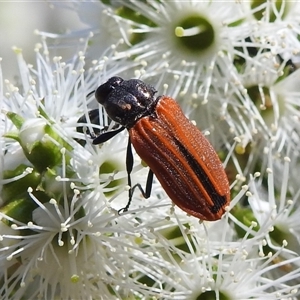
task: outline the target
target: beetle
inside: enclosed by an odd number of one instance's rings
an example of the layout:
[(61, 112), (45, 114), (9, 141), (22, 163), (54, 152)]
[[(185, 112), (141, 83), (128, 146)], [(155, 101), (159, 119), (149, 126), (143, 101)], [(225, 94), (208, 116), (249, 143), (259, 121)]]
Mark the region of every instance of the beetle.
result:
[[(172, 201), (185, 212), (202, 220), (214, 221), (221, 218), (230, 202), (230, 191), (228, 179), (220, 159), (210, 143), (196, 126), (185, 116), (182, 110), (175, 100), (168, 96), (154, 96), (157, 92), (153, 86), (149, 85), (138, 79), (124, 80), (116, 75), (97, 88), (95, 94), (95, 98), (104, 108), (109, 117), (114, 121), (121, 125), (118, 129), (106, 132), (93, 139), (93, 144), (100, 144), (110, 139), (125, 129), (129, 132), (127, 148), (126, 166), (129, 188), (129, 199), (127, 205), (118, 212), (127, 211), (130, 205), (134, 191), (137, 187), (145, 198), (150, 197), (153, 178), (154, 174)], [(149, 171), (145, 191), (138, 182), (132, 188), (130, 175), (133, 168), (133, 157), (131, 144), (136, 152), (149, 167)]]

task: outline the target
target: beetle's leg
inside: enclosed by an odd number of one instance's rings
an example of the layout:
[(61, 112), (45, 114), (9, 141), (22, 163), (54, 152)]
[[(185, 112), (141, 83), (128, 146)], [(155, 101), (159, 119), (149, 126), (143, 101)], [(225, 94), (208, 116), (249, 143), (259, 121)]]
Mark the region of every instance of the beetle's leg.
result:
[(138, 188), (142, 194), (145, 199), (146, 197), (146, 199), (150, 197), (152, 188), (153, 180), (153, 172), (150, 168), (149, 170), (146, 183), (146, 187), (145, 192), (140, 183), (135, 184), (131, 189), (131, 196), (132, 196), (135, 189)]
[(125, 129), (125, 127), (121, 126), (123, 127), (118, 128), (117, 130), (109, 131), (99, 135), (99, 136), (93, 139), (93, 143), (94, 145), (103, 143), (114, 137), (116, 135)]
[(129, 199), (127, 205), (123, 208), (118, 211), (118, 213), (124, 212), (128, 211), (129, 206), (130, 206), (133, 194), (135, 189), (138, 187), (144, 198), (149, 198), (151, 194), (152, 185), (153, 181), (153, 173), (151, 169), (150, 169), (147, 177), (146, 188), (144, 192), (144, 190), (141, 185), (141, 184), (138, 183), (131, 187), (131, 177), (130, 175), (132, 171), (133, 167), (133, 163), (134, 163), (132, 151), (130, 137), (128, 140), (127, 150), (126, 163), (126, 167), (128, 179), (128, 184), (130, 188), (129, 191)]
[(130, 138), (129, 136), (128, 141), (126, 155), (126, 166), (128, 182), (128, 186), (130, 187), (129, 194), (129, 203), (126, 205), (129, 206), (132, 196), (131, 193), (131, 177), (130, 175), (132, 171), (133, 167), (134, 160), (133, 157)]

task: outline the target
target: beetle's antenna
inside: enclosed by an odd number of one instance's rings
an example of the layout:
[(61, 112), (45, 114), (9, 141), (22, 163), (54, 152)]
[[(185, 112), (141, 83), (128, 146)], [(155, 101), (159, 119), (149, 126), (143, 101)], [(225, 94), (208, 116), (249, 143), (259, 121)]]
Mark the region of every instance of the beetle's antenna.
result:
[(90, 97), (94, 92), (95, 94), (95, 90), (91, 91), (91, 92), (87, 94), (86, 98)]

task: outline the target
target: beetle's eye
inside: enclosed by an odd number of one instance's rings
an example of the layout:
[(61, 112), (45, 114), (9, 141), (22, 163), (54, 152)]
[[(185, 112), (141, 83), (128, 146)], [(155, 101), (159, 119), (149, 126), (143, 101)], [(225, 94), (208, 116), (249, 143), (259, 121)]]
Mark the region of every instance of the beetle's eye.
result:
[(102, 106), (105, 102), (107, 98), (107, 97), (113, 89), (113, 87), (109, 85), (105, 84), (104, 84), (100, 86), (99, 86), (96, 91), (95, 93), (95, 97), (98, 103), (102, 104)]
[(105, 102), (110, 93), (123, 82), (123, 79), (119, 77), (111, 77), (107, 82), (103, 84), (98, 87), (95, 93), (95, 97), (98, 102), (103, 105)]

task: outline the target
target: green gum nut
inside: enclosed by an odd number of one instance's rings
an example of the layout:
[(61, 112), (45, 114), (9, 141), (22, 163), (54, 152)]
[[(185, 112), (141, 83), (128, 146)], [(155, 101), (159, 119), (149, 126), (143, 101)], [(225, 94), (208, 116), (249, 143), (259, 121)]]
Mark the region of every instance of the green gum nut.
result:
[(184, 50), (186, 50), (195, 54), (199, 54), (210, 49), (213, 44), (214, 46), (215, 40), (215, 30), (211, 22), (204, 17), (199, 15), (190, 15), (179, 21), (175, 29), (175, 33), (176, 39), (178, 46)]
[[(256, 10), (253, 14), (256, 19), (260, 20), (265, 17), (267, 18), (267, 21), (271, 22), (275, 22), (279, 16), (280, 19), (284, 19), (286, 17), (290, 10), (290, 5), (288, 1), (282, 0), (268, 1), (270, 0), (252, 0), (251, 3), (251, 9)], [(262, 8), (258, 10), (259, 6), (262, 6)], [(266, 3), (265, 7), (263, 4)]]
[[(139, 24), (146, 25), (150, 27), (157, 27), (157, 26), (152, 20), (148, 18), (136, 11), (128, 7), (124, 6), (120, 6), (120, 7), (116, 9), (115, 14), (125, 19), (127, 19)], [(143, 33), (131, 33), (130, 36), (130, 43), (133, 45), (137, 44), (145, 40), (147, 34)], [(137, 27), (133, 27), (133, 29), (135, 28)]]
[[(64, 200), (65, 195), (68, 199), (72, 199), (74, 195), (74, 190), (71, 188), (70, 183), (66, 183), (65, 181), (61, 181), (57, 178), (60, 177), (62, 173), (61, 167), (60, 166), (52, 169), (48, 168), (47, 169), (43, 174), (43, 179), (41, 183), (38, 187), (38, 191), (42, 191), (50, 198), (48, 199), (53, 198), (59, 203)], [(76, 174), (71, 170), (65, 173), (67, 178), (74, 178), (74, 174)]]
[(279, 224), (275, 226), (274, 225), (274, 230), (270, 232), (270, 236), (273, 242), (279, 246), (281, 246), (284, 240), (288, 243), (287, 247), (288, 249), (297, 253), (299, 252), (299, 246), (300, 248), (299, 242), (296, 235), (291, 232), (290, 233), (290, 228), (284, 224)]
[(198, 300), (217, 300), (215, 299), (224, 300), (230, 300), (233, 299), (224, 293), (225, 292), (219, 291), (218, 294), (218, 299), (216, 296), (216, 292), (214, 291), (207, 291), (203, 293), (202, 293), (198, 296), (193, 299)]
[[(246, 207), (236, 206), (231, 212), (239, 221), (247, 227), (248, 227), (252, 226), (253, 222), (258, 223), (256, 219), (253, 214), (252, 210), (250, 208)], [(236, 232), (240, 238), (243, 238), (245, 236), (246, 232), (245, 230), (236, 224), (235, 223), (235, 228)], [(257, 231), (259, 230), (259, 226), (258, 225), (254, 227), (253, 230)], [(252, 236), (250, 233), (249, 238), (253, 237)]]
[[(22, 222), (26, 224), (30, 221), (32, 221), (32, 211), (38, 207), (34, 201), (29, 201), (28, 197), (25, 196), (25, 197), (12, 201), (6, 205), (0, 208), (0, 212), (20, 222)], [(9, 226), (13, 223), (12, 222), (4, 218), (2, 218), (2, 222)]]
[[(72, 148), (68, 142), (60, 137), (47, 122), (47, 121), (41, 118), (37, 118), (25, 120), (20, 116), (14, 113), (10, 112), (6, 116), (12, 121), (19, 131), (17, 132), (9, 132), (4, 135), (6, 137), (11, 138), (19, 142), (27, 159), (29, 160), (38, 172), (42, 172), (47, 169), (61, 164), (62, 160), (61, 148), (65, 148), (70, 151)], [(69, 159), (66, 155), (66, 160), (68, 163)]]
[[(274, 118), (280, 118), (285, 112), (285, 106), (284, 99), (278, 95), (274, 97), (271, 93), (270, 87), (254, 85), (246, 88), (249, 96), (253, 102), (259, 110), (266, 124), (270, 127), (277, 120)], [(276, 105), (277, 113), (275, 113), (275, 109), (274, 105)]]
[[(4, 203), (7, 203), (13, 201), (18, 198), (23, 197), (29, 193), (27, 191), (30, 186), (34, 191), (41, 181), (41, 174), (32, 168), (22, 164), (13, 170), (7, 170), (3, 172), (3, 180), (9, 182), (5, 184), (4, 183), (1, 195)], [(20, 178), (15, 180), (13, 179), (19, 177)]]
[[(106, 175), (112, 174), (117, 171), (115, 170), (120, 170), (120, 167), (116, 162), (108, 160), (102, 163), (99, 169), (99, 174), (101, 175), (105, 174)], [(122, 181), (121, 179), (117, 179), (115, 180), (111, 180), (106, 186), (104, 192), (104, 194), (108, 197), (112, 196), (120, 187), (122, 183)]]
[(24, 123), (20, 130), (19, 136), (20, 138), (20, 143), (28, 160), (41, 172), (58, 164), (62, 162), (61, 146), (54, 143), (47, 135), (51, 136), (56, 141), (59, 137), (53, 131), (49, 125), (42, 119), (32, 119)]
[[(181, 229), (177, 226), (173, 226), (175, 227), (170, 227), (166, 229), (159, 230), (159, 233), (163, 236), (178, 249), (188, 253), (192, 252), (191, 251), (183, 235)], [(191, 236), (187, 232), (187, 236), (189, 240), (190, 244), (195, 251), (196, 247), (193, 242)], [(190, 225), (186, 224), (181, 225), (188, 230), (189, 230), (189, 226)]]

